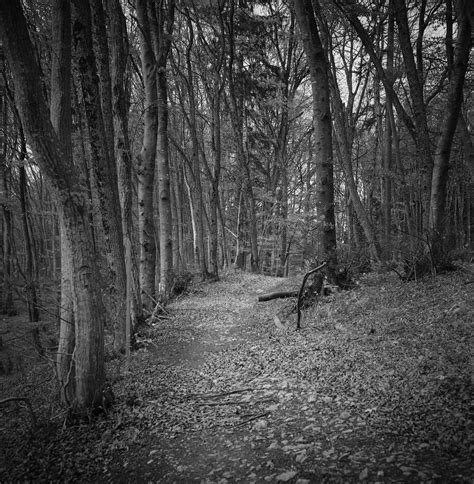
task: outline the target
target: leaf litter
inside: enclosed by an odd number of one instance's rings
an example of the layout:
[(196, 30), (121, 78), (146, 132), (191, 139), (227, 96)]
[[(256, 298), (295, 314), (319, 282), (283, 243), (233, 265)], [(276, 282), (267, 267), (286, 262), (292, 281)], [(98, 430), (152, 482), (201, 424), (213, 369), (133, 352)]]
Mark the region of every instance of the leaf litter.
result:
[[(133, 355), (130, 373), (124, 374), (118, 360), (110, 361), (108, 371), (117, 403), (103, 420), (69, 429), (45, 420), (45, 432), (28, 435), (28, 445), (6, 446), (0, 470), (0, 480), (80, 480), (182, 482), (388, 482), (470, 482), (474, 475), (471, 458), (474, 444), (470, 401), (473, 298), (462, 271), (419, 282), (402, 283), (387, 275), (368, 275), (356, 289), (325, 298), (304, 312), (302, 331), (296, 332), (292, 324), (276, 326), (273, 318), (289, 301), (275, 300), (257, 304), (255, 295), (299, 282), (243, 273), (230, 273), (217, 283), (201, 283), (194, 292), (170, 305), (168, 318), (154, 323), (144, 339), (144, 347)], [(10, 444), (25, 434), (8, 435)]]

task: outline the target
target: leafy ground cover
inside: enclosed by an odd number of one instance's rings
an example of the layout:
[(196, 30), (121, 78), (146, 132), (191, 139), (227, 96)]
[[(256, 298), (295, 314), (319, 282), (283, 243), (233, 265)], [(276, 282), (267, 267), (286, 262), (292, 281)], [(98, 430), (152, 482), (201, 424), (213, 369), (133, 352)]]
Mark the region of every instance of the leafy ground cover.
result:
[(33, 429), (27, 409), (12, 404), (0, 407), (0, 428), (4, 436), (0, 452), (0, 480), (146, 482), (297, 482), (472, 482), (474, 442), (472, 420), (472, 326), (474, 305), (472, 268), (418, 282), (402, 283), (390, 275), (367, 275), (355, 289), (326, 297), (304, 312), (301, 332), (294, 331), (294, 315), (288, 316), (291, 300), (277, 300), (257, 304), (258, 294), (297, 287), (301, 278), (285, 280), (243, 273), (229, 273), (220, 282), (200, 284), (169, 306), (167, 316), (154, 322), (141, 341), (142, 348), (133, 354), (130, 371), (125, 374), (120, 360), (109, 361), (108, 372), (116, 401), (108, 415), (89, 425), (62, 427), (63, 414), (51, 404), (53, 388), (51, 364), (45, 358), (27, 366), (18, 374), (0, 377), (0, 382), (9, 395), (26, 395), (33, 404), (38, 423)]

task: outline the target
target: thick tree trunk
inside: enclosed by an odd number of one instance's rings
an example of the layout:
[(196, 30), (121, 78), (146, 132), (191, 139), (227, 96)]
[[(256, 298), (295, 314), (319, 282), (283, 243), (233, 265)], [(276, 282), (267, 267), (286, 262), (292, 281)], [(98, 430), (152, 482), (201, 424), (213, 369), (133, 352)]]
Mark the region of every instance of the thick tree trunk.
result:
[[(69, 0), (55, 0), (53, 4), (52, 17), (52, 54), (50, 120), (58, 137), (66, 164), (72, 165), (71, 86), (71, 9)], [(59, 382), (61, 402), (68, 407), (73, 404), (75, 392), (75, 365), (72, 357), (75, 346), (75, 323), (73, 303), (73, 281), (72, 248), (71, 242), (67, 236), (63, 208), (58, 205), (61, 263), (61, 284), (59, 322), (59, 338), (56, 362), (56, 369)]]
[(319, 34), (311, 0), (294, 0), (296, 17), (301, 33), (310, 71), (313, 99), (313, 121), (315, 145), (314, 159), (316, 172), (315, 201), (318, 219), (316, 239), (316, 257), (327, 262), (326, 272), (330, 281), (334, 283), (337, 267), (335, 215), (334, 210), (334, 189), (332, 143), (332, 123), (330, 107), (330, 95), (327, 58)]
[(7, 0), (0, 3), (0, 38), (2, 39), (12, 73), (18, 109), (28, 142), (40, 168), (50, 181), (54, 195), (63, 210), (65, 226), (65, 233), (72, 246), (72, 256), (74, 292), (74, 305), (76, 317), (75, 377), (73, 410), (80, 414), (88, 414), (90, 409), (102, 403), (105, 379), (103, 345), (104, 318), (100, 302), (101, 292), (98, 281), (94, 247), (87, 207), (88, 195), (74, 167), (68, 164), (62, 153), (59, 140), (50, 122), (39, 70), (20, 2), (16, 0)]
[[(99, 89), (97, 69), (94, 55), (92, 37), (91, 11), (89, 2), (85, 0), (75, 0), (72, 2), (74, 9), (73, 38), (78, 62), (83, 98), (87, 120), (92, 168), (96, 179), (99, 208), (102, 218), (102, 225), (107, 263), (107, 271), (108, 293), (105, 299), (109, 317), (114, 326), (114, 349), (123, 351), (124, 345), (126, 310), (126, 279), (122, 224), (118, 191), (117, 175), (114, 156), (110, 150), (106, 125), (113, 123), (111, 118), (104, 124), (104, 116), (101, 108), (102, 100)], [(108, 65), (101, 68), (102, 73), (108, 69)], [(108, 106), (110, 100), (105, 99), (104, 106)], [(111, 112), (107, 112), (107, 116), (111, 116)], [(105, 86), (102, 90), (107, 91)]]

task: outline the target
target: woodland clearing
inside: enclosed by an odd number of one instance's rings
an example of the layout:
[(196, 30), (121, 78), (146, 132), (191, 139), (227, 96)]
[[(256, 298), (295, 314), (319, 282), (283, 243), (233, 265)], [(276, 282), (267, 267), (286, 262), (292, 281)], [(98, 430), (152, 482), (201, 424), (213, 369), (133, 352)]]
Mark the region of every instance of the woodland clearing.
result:
[[(141, 482), (365, 482), (472, 482), (474, 439), (472, 423), (472, 325), (474, 309), (472, 266), (458, 271), (415, 282), (402, 283), (393, 275), (365, 275), (355, 289), (324, 297), (303, 313), (301, 331), (295, 331), (294, 314), (285, 325), (275, 324), (274, 316), (287, 312), (295, 299), (257, 303), (257, 296), (269, 291), (295, 289), (302, 278), (281, 279), (239, 272), (228, 273), (218, 282), (197, 284), (167, 307), (167, 313), (152, 323), (140, 340), (140, 349), (133, 353), (129, 372), (124, 372), (123, 361), (112, 359), (108, 362), (108, 377), (116, 401), (108, 413), (89, 424), (67, 427), (54, 401), (55, 385), (51, 362), (26, 348), (24, 317), (6, 318), (2, 320), (2, 361), (13, 366), (11, 373), (0, 376), (1, 398), (24, 397), (31, 403), (36, 420), (35, 426), (24, 402), (11, 402), (0, 406), (0, 481)], [(46, 340), (50, 331), (43, 331), (41, 337)]]

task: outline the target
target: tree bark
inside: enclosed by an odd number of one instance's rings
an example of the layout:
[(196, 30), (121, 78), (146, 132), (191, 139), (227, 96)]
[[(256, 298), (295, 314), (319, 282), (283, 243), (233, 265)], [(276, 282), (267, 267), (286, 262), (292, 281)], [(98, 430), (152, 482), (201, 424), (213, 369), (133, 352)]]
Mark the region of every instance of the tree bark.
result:
[[(326, 272), (330, 281), (334, 283), (337, 267), (335, 216), (334, 211), (334, 191), (333, 168), (332, 139), (332, 123), (330, 105), (330, 93), (327, 56), (321, 41), (311, 0), (294, 0), (296, 18), (299, 26), (310, 71), (313, 99), (313, 121), (315, 145), (314, 159), (316, 172), (315, 202), (318, 218), (316, 238), (317, 242), (316, 255), (319, 260), (323, 260), (327, 262)], [(319, 4), (316, 0), (314, 4), (319, 11)]]
[[(72, 0), (74, 14), (73, 31), (73, 38), (81, 82), (83, 100), (86, 114), (92, 167), (97, 185), (98, 202), (102, 220), (103, 237), (107, 262), (107, 273), (108, 291), (105, 300), (110, 320), (114, 326), (114, 348), (120, 351), (124, 349), (126, 297), (126, 277), (122, 225), (117, 177), (114, 155), (110, 150), (106, 126), (112, 123), (111, 118), (105, 123), (101, 105), (108, 106), (110, 99), (103, 100), (99, 90), (99, 82), (93, 46), (90, 2), (86, 0)], [(100, 67), (103, 74), (108, 69), (108, 65)], [(108, 91), (108, 87), (103, 87), (102, 91)], [(107, 116), (111, 115), (107, 106)]]
[[(55, 0), (53, 4), (52, 17), (52, 54), (50, 119), (61, 145), (61, 149), (67, 165), (72, 165), (71, 104), (71, 9), (69, 0)], [(59, 382), (61, 402), (67, 406), (71, 405), (74, 399), (75, 364), (72, 358), (75, 345), (75, 340), (73, 300), (73, 281), (72, 252), (71, 242), (67, 236), (63, 210), (61, 206), (58, 206), (61, 262), (61, 286), (59, 320), (59, 338), (56, 362), (56, 369)]]
[(94, 407), (102, 403), (105, 378), (103, 344), (104, 320), (100, 302), (100, 290), (94, 253), (94, 248), (87, 207), (88, 195), (74, 167), (68, 164), (61, 149), (59, 140), (51, 124), (42, 86), (40, 73), (20, 2), (16, 0), (7, 0), (0, 3), (0, 37), (3, 42), (12, 74), (18, 109), (27, 140), (40, 168), (49, 179), (55, 198), (63, 209), (66, 235), (71, 243), (74, 274), (74, 305), (76, 317), (76, 336), (75, 359), (76, 365), (73, 410), (78, 413), (86, 415)]
[[(2, 267), (3, 269), (1, 278), (2, 282), (2, 291), (0, 294), (0, 313), (10, 315), (16, 314), (16, 311), (13, 299), (12, 270), (13, 266), (13, 221), (11, 207), (12, 202), (11, 197), (11, 189), (10, 170), (7, 166), (7, 140), (5, 135), (7, 131), (8, 117), (4, 78), (0, 76), (0, 120), (1, 124), (0, 135), (0, 204), (2, 211)], [(5, 65), (2, 51), (0, 50), (0, 61), (2, 65), (2, 71), (5, 72)]]
[[(110, 71), (111, 83), (114, 144), (121, 212), (122, 216), (122, 228), (124, 240), (125, 254), (126, 271), (127, 303), (131, 309), (131, 313), (127, 310), (126, 321), (130, 320), (131, 327), (136, 327), (142, 311), (135, 253), (133, 249), (132, 192), (132, 171), (131, 150), (129, 137), (128, 116), (130, 101), (130, 88), (127, 76), (127, 59), (129, 52), (129, 48), (125, 17), (119, 0), (106, 0), (106, 11), (109, 21), (108, 35), (110, 48)], [(129, 332), (125, 329), (125, 339), (130, 338)], [(119, 337), (115, 339), (119, 343), (123, 338)], [(127, 291), (131, 289), (131, 294)]]
[(422, 73), (418, 71), (410, 38), (410, 29), (408, 23), (408, 10), (405, 0), (393, 0), (394, 14), (398, 29), (398, 35), (400, 47), (403, 56), (412, 104), (414, 123), (416, 134), (416, 145), (419, 158), (419, 171), (421, 175), (421, 188), (422, 228), (423, 232), (429, 228), (429, 218), (431, 186), (433, 167), (433, 160), (431, 149), (430, 139), (427, 121), (426, 107), (424, 102)]
[(438, 140), (436, 148), (432, 178), (430, 208), (430, 230), (432, 234), (436, 257), (441, 257), (445, 247), (443, 241), (445, 235), (446, 217), (446, 202), (448, 175), (452, 145), (463, 101), (463, 87), (469, 61), (469, 55), (472, 43), (471, 34), (471, 26), (469, 22), (469, 17), (474, 9), (471, 2), (459, 1), (457, 12), (458, 18), (458, 33), (452, 68), (449, 81), (445, 120), (442, 124), (443, 128)]
[(158, 122), (157, 117), (156, 59), (154, 54), (150, 30), (149, 11), (152, 7), (150, 0), (137, 0), (136, 5), (137, 16), (140, 29), (140, 53), (145, 95), (143, 140), (140, 154), (137, 160), (138, 196), (138, 225), (140, 254), (139, 259), (139, 273), (141, 293), (141, 299), (144, 309), (150, 312), (154, 309), (156, 253), (153, 212), (153, 191), (155, 172), (155, 164)]
[(160, 264), (158, 291), (161, 299), (165, 301), (169, 298), (170, 294), (173, 276), (172, 229), (171, 195), (170, 190), (170, 162), (168, 144), (168, 104), (167, 67), (168, 57), (171, 45), (171, 37), (174, 20), (175, 0), (168, 0), (167, 5), (164, 1), (155, 6), (155, 12), (150, 18), (150, 29), (156, 62), (157, 115), (158, 124), (157, 137), (156, 166), (158, 178), (158, 206), (160, 219), (159, 230)]

